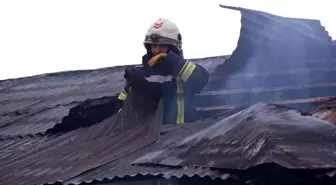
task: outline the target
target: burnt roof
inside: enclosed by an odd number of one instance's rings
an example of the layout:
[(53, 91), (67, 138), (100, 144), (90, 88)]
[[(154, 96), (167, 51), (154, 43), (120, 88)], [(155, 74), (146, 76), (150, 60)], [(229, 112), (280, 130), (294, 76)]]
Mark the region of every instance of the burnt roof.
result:
[[(302, 110), (308, 110), (320, 104), (324, 99), (334, 95), (336, 91), (335, 75), (336, 67), (336, 62), (329, 58), (330, 36), (318, 20), (313, 20), (286, 18), (263, 12), (234, 7), (222, 7), (240, 11), (242, 15), (241, 21), (242, 25), (237, 47), (231, 56), (224, 56), (201, 58), (192, 60), (206, 68), (211, 74), (209, 83), (196, 99), (197, 108), (201, 119), (218, 113), (222, 113), (233, 108), (246, 107), (262, 101), (272, 102), (282, 104)], [(75, 109), (88, 99), (97, 99), (107, 97), (113, 98), (123, 87), (124, 82), (123, 73), (125, 66), (79, 71), (72, 71), (40, 75), (29, 77), (0, 81), (0, 101), (1, 105), (0, 112), (0, 138), (13, 137), (48, 133), (54, 130), (61, 130), (69, 125), (69, 121), (63, 119)], [(72, 127), (77, 128), (82, 125), (78, 124)]]
[[(231, 56), (221, 56), (192, 60), (205, 67), (211, 74), (209, 83), (196, 99), (199, 113), (206, 116), (197, 124), (164, 126), (159, 139), (148, 136), (146, 140), (139, 136), (148, 135), (149, 125), (136, 127), (125, 133), (114, 134), (114, 125), (109, 122), (113, 119), (115, 95), (122, 89), (124, 81), (123, 76), (124, 66), (91, 70), (62, 72), (0, 81), (0, 184), (41, 184), (61, 181), (65, 184), (87, 182), (109, 178), (142, 175), (160, 176), (165, 178), (197, 175), (224, 179), (234, 172), (225, 172), (210, 167), (245, 169), (258, 164), (271, 161), (289, 168), (323, 168), (336, 167), (329, 157), (335, 152), (334, 139), (331, 134), (335, 127), (330, 122), (302, 116), (297, 111), (272, 104), (259, 104), (225, 119), (225, 113), (231, 114), (262, 101), (272, 102), (304, 110), (324, 103), (336, 92), (335, 77), (336, 63), (330, 53), (331, 38), (319, 21), (288, 18), (277, 16), (263, 12), (233, 7), (224, 7), (240, 11), (242, 15), (242, 27), (237, 47)], [(217, 127), (219, 132), (227, 129), (225, 122), (234, 129), (225, 132), (233, 137), (216, 132), (218, 137), (214, 138), (212, 133), (206, 133)], [(167, 149), (168, 157), (147, 157), (148, 153), (162, 150)], [(307, 135), (303, 138), (293, 136), (288, 133)], [(244, 132), (251, 137), (242, 138)], [(241, 156), (239, 163), (232, 162)], [(285, 127), (290, 128), (287, 133), (283, 132)], [(142, 164), (133, 164), (134, 161), (143, 162)], [(195, 144), (194, 148), (190, 148), (189, 143)], [(245, 162), (250, 157), (254, 159), (250, 162)], [(328, 128), (321, 134), (321, 128)], [(290, 123), (299, 126), (294, 128)], [(307, 148), (314, 154), (308, 153)], [(319, 147), (315, 146), (321, 141)], [(306, 130), (310, 127), (315, 129)]]
[(269, 104), (260, 103), (220, 121), (209, 127), (201, 131), (189, 136), (165, 149), (155, 151), (140, 158), (134, 163), (157, 164), (172, 166), (190, 166), (194, 165), (212, 168), (237, 169), (244, 170), (260, 164), (270, 163), (272, 162), (287, 168), (336, 168), (336, 126), (328, 122), (303, 116), (296, 110)]
[(218, 106), (219, 110), (224, 105), (227, 107), (245, 104), (251, 105), (263, 101), (291, 102), (288, 106), (302, 110), (308, 110), (319, 104), (317, 100), (322, 97), (334, 96), (336, 92), (335, 74), (336, 68), (335, 56), (331, 58), (332, 54), (330, 46), (332, 41), (328, 33), (318, 20), (287, 18), (263, 12), (236, 7), (222, 6), (223, 8), (241, 12), (241, 26), (240, 35), (237, 46), (228, 60), (222, 65), (217, 68), (206, 90), (201, 93), (203, 101), (200, 106), (206, 106), (210, 104), (214, 107)]
[[(11, 137), (40, 134), (43, 134), (56, 126), (63, 123), (63, 118), (67, 116), (70, 110), (89, 99), (101, 99), (105, 97), (113, 97), (122, 90), (125, 82), (123, 76), (125, 66), (114, 67), (92, 70), (72, 71), (39, 75), (25, 78), (5, 80), (0, 83), (0, 116), (0, 128), (0, 137)], [(219, 56), (217, 57), (210, 57), (192, 60), (204, 67), (210, 72), (214, 71), (217, 66), (225, 62), (227, 56)]]
[(218, 169), (244, 170), (259, 165), (271, 162), (290, 168), (329, 169), (336, 168), (335, 158), (336, 153), (335, 136), (336, 126), (328, 122), (316, 119), (310, 116), (302, 116), (298, 111), (282, 107), (278, 105), (258, 104), (227, 118), (218, 118), (207, 123), (196, 123), (166, 126), (162, 128), (159, 140), (155, 141), (153, 137), (147, 137), (149, 125), (140, 125), (127, 132), (114, 135), (115, 125), (111, 123), (112, 118), (86, 129), (78, 129), (62, 134), (51, 136), (37, 136), (2, 140), (0, 160), (1, 184), (37, 184), (61, 182), (65, 184), (71, 183), (75, 184), (119, 177), (142, 175), (147, 175), (165, 177), (180, 177), (186, 175), (208, 176), (212, 178), (228, 178), (228, 174), (239, 175), (239, 173), (233, 171), (229, 173)]

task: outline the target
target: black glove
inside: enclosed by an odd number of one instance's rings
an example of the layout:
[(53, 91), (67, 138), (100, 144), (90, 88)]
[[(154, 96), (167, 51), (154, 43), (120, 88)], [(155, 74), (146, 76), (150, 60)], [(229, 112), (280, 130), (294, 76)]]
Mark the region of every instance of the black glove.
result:
[(141, 75), (139, 74), (138, 69), (132, 66), (130, 66), (125, 69), (125, 73), (124, 76), (128, 83), (130, 87), (138, 89), (145, 92), (149, 95), (147, 96), (159, 97), (161, 96), (161, 92), (158, 92), (156, 88), (155, 90), (150, 83)]
[(124, 75), (124, 77), (127, 81), (128, 78), (133, 76), (136, 75), (136, 71), (134, 66), (130, 66), (126, 67)]

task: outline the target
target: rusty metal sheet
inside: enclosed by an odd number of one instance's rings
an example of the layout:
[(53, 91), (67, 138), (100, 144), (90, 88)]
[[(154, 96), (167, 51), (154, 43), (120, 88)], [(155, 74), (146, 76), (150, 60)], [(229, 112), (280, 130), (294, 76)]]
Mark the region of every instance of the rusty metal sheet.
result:
[(209, 124), (217, 119), (208, 119), (209, 122), (180, 125), (167, 125), (162, 128), (159, 140), (152, 140), (153, 129), (153, 125), (139, 125), (135, 124), (133, 129), (121, 131), (124, 128), (129, 126), (111, 123), (117, 118), (112, 117), (99, 124), (86, 128), (74, 130), (63, 134), (38, 136), (8, 139), (0, 141), (0, 180), (0, 184), (35, 184), (54, 183), (62, 180), (64, 184), (77, 183), (102, 179), (138, 175), (153, 175), (165, 176), (166, 178), (195, 174), (193, 175), (208, 176), (214, 178), (226, 177), (219, 172), (206, 169), (194, 169), (192, 168), (175, 170), (168, 168), (163, 168), (132, 166), (131, 162), (154, 149), (161, 148), (182, 139), (187, 136), (209, 126)]
[[(156, 113), (146, 111), (146, 106), (150, 100), (145, 101), (146, 105), (142, 104), (141, 94), (130, 91), (129, 96), (123, 107), (122, 112), (105, 120), (101, 123), (88, 128), (79, 129), (62, 134), (51, 136), (41, 136), (40, 138), (32, 137), (32, 140), (25, 138), (8, 140), (3, 140), (0, 161), (0, 184), (42, 184), (48, 182), (63, 181), (87, 171), (124, 157), (153, 143), (157, 140), (160, 132), (160, 127), (161, 109)], [(140, 106), (135, 110), (136, 106)]]
[(320, 119), (328, 121), (334, 123), (336, 123), (336, 98), (334, 97), (332, 98), (327, 99), (329, 100), (325, 100), (323, 104), (313, 109), (303, 113), (307, 114), (305, 115), (310, 115)]
[(141, 157), (133, 163), (138, 164), (155, 164), (171, 166), (198, 166), (219, 168), (244, 170), (260, 164), (272, 162), (287, 168), (303, 168), (307, 169), (322, 168), (336, 168), (336, 126), (327, 122), (315, 119), (309, 116), (302, 116), (300, 112), (277, 105), (260, 103), (222, 120), (211, 126), (180, 141), (165, 149), (155, 151)]
[[(117, 177), (124, 177), (142, 175), (158, 176), (166, 178), (188, 176), (194, 176), (226, 179), (236, 175), (231, 173), (208, 168), (206, 165), (215, 166), (225, 161), (236, 162), (232, 159), (238, 156), (239, 162), (234, 163), (238, 165), (244, 162), (242, 157), (246, 155), (252, 156), (254, 152), (258, 153), (258, 145), (263, 139), (262, 135), (258, 142), (247, 143), (258, 130), (267, 130), (261, 126), (256, 128), (245, 122), (254, 120), (247, 114), (241, 117), (233, 116), (229, 120), (239, 121), (248, 128), (237, 127), (230, 130), (235, 134), (221, 135), (223, 130), (221, 126), (225, 121), (221, 117), (209, 119), (204, 122), (193, 123), (181, 125), (165, 125), (161, 130), (160, 138), (154, 142), (147, 140), (148, 127), (136, 127), (121, 134), (115, 133), (122, 128), (111, 123), (111, 118), (101, 123), (87, 128), (79, 129), (65, 133), (52, 136), (39, 136), (9, 139), (0, 141), (0, 172), (1, 178), (0, 183), (15, 184), (39, 184), (48, 183), (52, 184), (58, 181), (68, 184), (79, 184), (85, 182), (100, 181), (106, 179), (113, 179)], [(244, 112), (256, 112), (268, 122), (259, 122), (260, 125), (269, 124), (268, 130), (276, 132), (276, 127), (271, 126), (279, 122), (272, 121), (277, 119), (277, 115), (268, 113), (281, 109), (279, 113), (283, 118), (280, 123), (290, 125), (298, 126), (297, 120), (303, 119), (309, 125), (314, 129), (315, 120), (305, 116), (291, 117), (289, 116), (298, 112), (291, 110), (287, 115), (282, 107), (275, 106), (274, 110), (248, 109)], [(186, 162), (192, 161), (194, 165), (176, 168), (172, 168), (168, 166), (158, 166), (152, 163), (147, 163), (141, 166), (133, 163), (141, 157), (155, 154), (159, 151), (165, 151), (169, 159), (165, 160), (165, 165), (169, 162), (175, 163), (179, 160), (173, 160), (171, 150), (177, 151), (175, 145), (179, 145), (178, 149), (185, 151), (189, 155), (182, 155)], [(282, 150), (289, 153), (295, 150), (303, 156), (296, 157), (292, 155), (288, 157), (279, 157), (280, 162), (292, 163), (294, 165), (300, 162), (304, 156), (299, 149), (306, 148), (305, 153), (309, 149), (312, 157), (315, 153), (311, 148), (311, 135), (306, 135), (307, 144), (300, 143), (293, 147), (293, 143), (283, 142), (278, 145), (265, 144), (274, 147), (272, 151), (276, 156), (281, 154)], [(242, 146), (237, 143), (231, 145), (225, 144), (225, 137), (234, 142), (242, 135), (245, 144), (240, 149), (233, 150), (233, 146)], [(325, 145), (333, 141), (326, 140), (319, 147), (319, 152), (325, 154), (333, 149), (331, 145), (326, 149)], [(203, 139), (200, 137), (215, 138), (211, 140), (204, 140), (198, 143), (192, 138)], [(270, 132), (264, 135), (269, 140), (266, 142), (273, 142)], [(273, 115), (270, 120), (264, 115)], [(231, 127), (234, 122), (226, 121)], [(328, 160), (328, 156), (324, 154), (324, 160)], [(278, 136), (273, 140), (282, 140)], [(229, 152), (233, 156), (225, 157)], [(262, 159), (258, 155), (254, 160)], [(293, 137), (297, 138), (299, 131)], [(260, 163), (268, 161), (259, 160)], [(264, 146), (261, 150), (268, 149)], [(289, 160), (295, 160), (294, 164)], [(294, 142), (298, 141), (290, 138)], [(201, 164), (203, 159), (205, 164)], [(313, 139), (322, 140), (323, 138)], [(315, 159), (310, 157), (311, 161)]]
[(162, 127), (160, 136), (160, 140), (132, 153), (116, 160), (114, 160), (104, 165), (94, 169), (86, 171), (62, 183), (67, 184), (79, 184), (84, 182), (89, 183), (93, 181), (101, 181), (105, 179), (114, 179), (118, 177), (120, 178), (132, 176), (144, 175), (157, 176), (166, 178), (188, 176), (192, 176), (196, 175), (202, 177), (206, 176), (214, 179), (219, 178), (228, 178), (228, 174), (216, 170), (206, 169), (194, 167), (189, 167), (177, 169), (173, 169), (168, 167), (161, 167), (157, 166), (153, 167), (149, 166), (139, 166), (131, 165), (134, 160), (140, 156), (152, 151), (156, 149), (161, 149), (164, 147), (184, 138), (185, 137), (198, 131), (209, 126), (214, 120), (209, 119), (209, 123), (196, 123), (180, 125), (166, 125)]

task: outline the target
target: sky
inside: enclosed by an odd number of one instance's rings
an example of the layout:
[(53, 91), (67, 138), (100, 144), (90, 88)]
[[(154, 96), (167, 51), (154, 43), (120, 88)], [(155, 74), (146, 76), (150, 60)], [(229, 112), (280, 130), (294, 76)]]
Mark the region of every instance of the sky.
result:
[(332, 37), (336, 39), (336, 26), (331, 18), (336, 16), (336, 12), (332, 11), (332, 1), (326, 0), (299, 0), (295, 1), (273, 0), (182, 0), (126, 0), (120, 1), (110, 0), (0, 0), (0, 80), (61, 71), (92, 69), (121, 65), (141, 63), (141, 58), (145, 51), (143, 41), (145, 34), (150, 25), (159, 18), (167, 18), (176, 23), (182, 33), (184, 54), (186, 58), (197, 58), (231, 54), (235, 48), (239, 37), (240, 25), (240, 12), (221, 8), (219, 4), (235, 6), (264, 11), (282, 16), (301, 18), (319, 19)]

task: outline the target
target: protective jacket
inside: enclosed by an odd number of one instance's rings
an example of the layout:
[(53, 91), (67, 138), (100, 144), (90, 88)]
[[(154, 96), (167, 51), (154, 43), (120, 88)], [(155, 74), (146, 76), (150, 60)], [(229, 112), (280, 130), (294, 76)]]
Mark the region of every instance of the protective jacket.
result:
[(167, 54), (166, 58), (156, 68), (149, 68), (148, 63), (152, 56), (149, 52), (142, 57), (142, 66), (138, 69), (139, 74), (145, 78), (151, 84), (152, 88), (158, 90), (155, 92), (161, 93), (164, 103), (162, 124), (179, 124), (193, 121), (197, 118), (196, 113), (195, 95), (202, 90), (208, 81), (208, 72), (202, 67), (188, 60), (185, 60), (177, 51), (170, 50)]

